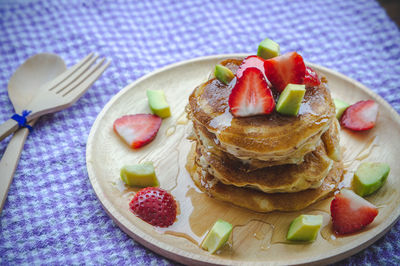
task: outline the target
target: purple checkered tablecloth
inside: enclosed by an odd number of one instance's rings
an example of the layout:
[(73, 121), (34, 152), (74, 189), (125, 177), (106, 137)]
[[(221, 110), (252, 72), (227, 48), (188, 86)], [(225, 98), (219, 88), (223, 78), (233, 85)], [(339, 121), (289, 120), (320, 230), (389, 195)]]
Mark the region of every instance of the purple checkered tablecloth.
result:
[[(41, 118), (28, 138), (0, 219), (0, 265), (29, 264), (110, 264), (127, 265), (134, 264), (169, 265), (174, 263), (141, 246), (120, 230), (102, 208), (89, 182), (85, 161), (85, 146), (92, 123), (107, 101), (121, 89), (145, 74), (168, 64), (200, 56), (229, 53), (255, 53), (258, 43), (267, 36), (281, 44), (282, 52), (297, 51), (308, 61), (333, 69), (361, 82), (379, 94), (399, 112), (400, 108), (400, 31), (378, 3), (372, 0), (280, 1), (178, 1), (168, 0), (126, 1), (74, 0), (58, 1), (0, 0), (0, 122), (7, 120), (13, 113), (13, 107), (8, 98), (7, 83), (16, 68), (31, 55), (41, 52), (57, 53), (70, 66), (91, 52), (95, 52), (112, 60), (112, 64), (88, 92), (71, 108)], [(339, 263), (345, 265), (376, 264), (400, 264), (400, 223), (397, 223), (386, 235), (365, 250)], [(5, 151), (7, 140), (0, 143), (0, 155)]]

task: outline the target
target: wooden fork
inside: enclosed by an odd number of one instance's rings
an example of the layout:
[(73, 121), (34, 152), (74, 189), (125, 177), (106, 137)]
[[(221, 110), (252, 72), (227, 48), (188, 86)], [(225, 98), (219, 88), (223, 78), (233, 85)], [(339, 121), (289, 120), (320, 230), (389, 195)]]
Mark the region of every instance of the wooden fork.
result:
[[(26, 108), (27, 111), (31, 111), (29, 115), (26, 116), (26, 122), (29, 122), (42, 115), (59, 111), (69, 107), (75, 103), (101, 75), (109, 65), (111, 61), (105, 62), (105, 58), (101, 59), (98, 63), (94, 64), (98, 57), (91, 53), (78, 63), (52, 81), (46, 84), (41, 87), (37, 96), (30, 102)], [(14, 132), (20, 127), (16, 120), (10, 118), (10, 119), (0, 125), (0, 141), (10, 134)]]

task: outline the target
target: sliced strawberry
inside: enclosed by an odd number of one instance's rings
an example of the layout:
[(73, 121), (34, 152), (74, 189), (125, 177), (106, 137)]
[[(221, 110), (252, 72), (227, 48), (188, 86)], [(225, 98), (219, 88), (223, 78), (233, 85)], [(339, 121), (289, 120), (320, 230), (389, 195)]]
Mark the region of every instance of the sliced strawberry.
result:
[(242, 75), (237, 81), (229, 97), (228, 103), (231, 111), (234, 116), (239, 117), (251, 116), (261, 114), (269, 114), (274, 110), (275, 104), (272, 93), (268, 86), (263, 73), (258, 69), (253, 67), (245, 69)]
[(304, 83), (306, 86), (307, 87), (312, 87), (320, 85), (320, 83), (321, 83), (317, 73), (311, 68), (307, 66), (306, 67), (305, 75), (304, 79)]
[(242, 76), (243, 72), (248, 68), (252, 67), (255, 68), (259, 69), (262, 73), (265, 73), (264, 64), (265, 60), (262, 58), (255, 55), (252, 55), (247, 57), (243, 60), (236, 73), (237, 78), (243, 77)]
[(350, 190), (344, 189), (340, 193), (336, 194), (334, 198), (331, 203), (331, 214), (334, 231), (338, 234), (347, 234), (356, 232), (367, 226), (369, 224), (374, 220), (378, 213), (378, 209), (372, 204), (367, 201)]
[(305, 65), (303, 59), (300, 55), (295, 52), (291, 52), (283, 55), (272, 58), (265, 61), (264, 66), (266, 75), (268, 79), (272, 85), (277, 91), (282, 92), (289, 83), (296, 84), (303, 84), (305, 75)]
[(130, 146), (135, 149), (141, 147), (154, 139), (161, 125), (162, 119), (156, 115), (148, 114), (137, 114), (133, 115), (129, 115), (123, 116), (114, 121), (113, 127), (115, 132)]
[(154, 226), (163, 227), (167, 227), (173, 224), (176, 219), (177, 211), (177, 206), (175, 200), (171, 194), (164, 190), (156, 187), (147, 187), (137, 192), (129, 204), (129, 206), (132, 212), (141, 219), (150, 224)]
[(378, 110), (378, 104), (372, 100), (368, 100), (364, 101), (360, 101), (348, 107), (344, 112), (341, 118), (340, 122), (342, 126), (356, 131), (368, 130), (374, 127), (376, 122)]

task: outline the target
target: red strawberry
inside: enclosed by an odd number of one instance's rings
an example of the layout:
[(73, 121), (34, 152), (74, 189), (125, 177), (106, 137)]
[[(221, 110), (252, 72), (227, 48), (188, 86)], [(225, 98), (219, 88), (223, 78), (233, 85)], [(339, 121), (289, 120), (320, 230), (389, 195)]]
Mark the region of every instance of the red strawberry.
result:
[(331, 203), (331, 214), (333, 225), (334, 231), (338, 234), (347, 234), (356, 232), (360, 230), (370, 224), (378, 214), (378, 210), (375, 206), (356, 194), (352, 190), (343, 189), (340, 193), (336, 194), (334, 198)]
[(305, 75), (305, 65), (303, 59), (300, 55), (295, 52), (291, 52), (283, 55), (272, 58), (265, 61), (264, 66), (266, 75), (268, 79), (272, 85), (277, 91), (282, 92), (289, 83), (296, 84), (303, 84)]
[(378, 110), (378, 104), (372, 100), (367, 100), (365, 101), (360, 101), (348, 107), (344, 112), (341, 118), (340, 122), (342, 126), (353, 130), (358, 131), (367, 130), (372, 128), (375, 126)]
[(240, 78), (245, 70), (248, 68), (253, 67), (258, 69), (263, 73), (265, 73), (264, 64), (265, 60), (262, 58), (255, 55), (252, 55), (247, 57), (243, 60), (236, 73), (237, 78)]
[(152, 141), (155, 137), (161, 125), (162, 119), (156, 115), (148, 114), (137, 114), (133, 115), (129, 115), (123, 116), (114, 121), (113, 127), (115, 132), (129, 145), (133, 148), (138, 148)]
[(147, 187), (137, 192), (129, 204), (129, 206), (132, 212), (141, 219), (150, 224), (154, 226), (163, 227), (167, 227), (173, 224), (176, 218), (177, 210), (177, 206), (173, 196), (164, 190), (156, 187)]
[(306, 87), (312, 87), (320, 85), (320, 83), (321, 83), (317, 73), (311, 68), (307, 66), (306, 68), (304, 80), (304, 85), (305, 83)]
[(243, 74), (237, 81), (229, 97), (229, 106), (231, 111), (234, 116), (238, 117), (242, 117), (255, 115), (262, 114), (269, 114), (274, 110), (275, 104), (272, 93), (268, 86), (263, 73), (259, 69), (251, 67), (244, 70)]

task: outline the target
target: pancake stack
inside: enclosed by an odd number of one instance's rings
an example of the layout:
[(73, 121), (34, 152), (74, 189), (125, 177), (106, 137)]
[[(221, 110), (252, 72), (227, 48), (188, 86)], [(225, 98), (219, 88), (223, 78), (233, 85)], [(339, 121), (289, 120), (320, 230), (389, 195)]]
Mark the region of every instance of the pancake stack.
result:
[[(229, 110), (228, 99), (232, 88), (211, 77), (208, 81), (195, 88), (190, 96), (187, 108), (188, 116), (193, 125), (194, 144), (188, 156), (187, 168), (195, 184), (211, 197), (259, 212), (284, 211), (300, 210), (332, 194), (341, 180), (343, 171), (340, 161), (339, 132), (339, 125), (335, 115), (335, 107), (329, 92), (324, 83), (315, 87), (308, 87), (297, 116), (284, 116), (275, 111), (268, 115), (260, 115), (248, 117), (233, 117)], [(235, 74), (242, 60), (230, 59), (220, 62)]]

